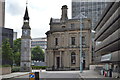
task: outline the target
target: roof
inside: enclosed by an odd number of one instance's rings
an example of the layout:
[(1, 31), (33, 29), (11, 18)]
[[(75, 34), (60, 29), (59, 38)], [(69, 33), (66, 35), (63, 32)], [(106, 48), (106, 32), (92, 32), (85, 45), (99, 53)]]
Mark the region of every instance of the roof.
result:
[(29, 20), (29, 16), (27, 7), (26, 5), (25, 15), (24, 16), (24, 20)]

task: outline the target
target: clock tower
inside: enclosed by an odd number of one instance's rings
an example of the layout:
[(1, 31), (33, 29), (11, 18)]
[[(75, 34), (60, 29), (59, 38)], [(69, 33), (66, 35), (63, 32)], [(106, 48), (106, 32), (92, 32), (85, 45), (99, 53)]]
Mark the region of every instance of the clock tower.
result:
[(30, 72), (31, 70), (31, 38), (30, 33), (31, 35), (31, 29), (29, 25), (29, 18), (27, 6), (26, 7), (25, 14), (23, 20), (24, 20), (23, 23), (22, 30), (21, 43), (21, 64), (20, 62), (21, 70), (20, 68), (21, 72)]

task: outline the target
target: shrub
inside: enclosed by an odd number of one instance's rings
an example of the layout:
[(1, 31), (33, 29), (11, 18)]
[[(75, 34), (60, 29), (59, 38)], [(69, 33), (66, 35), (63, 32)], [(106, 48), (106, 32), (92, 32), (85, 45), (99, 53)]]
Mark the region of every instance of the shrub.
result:
[(12, 70), (12, 72), (19, 72), (20, 71), (20, 67), (13, 67)]
[(32, 66), (32, 69), (46, 69), (48, 67), (46, 66)]
[(0, 67), (11, 67), (11, 65), (1, 65)]

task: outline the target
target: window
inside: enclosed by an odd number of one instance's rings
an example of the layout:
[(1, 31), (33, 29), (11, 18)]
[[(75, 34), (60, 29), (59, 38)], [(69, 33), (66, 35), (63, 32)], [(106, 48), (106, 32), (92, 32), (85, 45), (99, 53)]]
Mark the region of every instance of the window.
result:
[(55, 38), (55, 45), (58, 45), (58, 38)]
[(82, 36), (82, 45), (83, 45), (87, 44), (85, 42), (85, 36)]
[(74, 45), (75, 45), (75, 37), (71, 37), (71, 44)]
[(73, 22), (71, 25), (71, 29), (72, 29), (76, 26), (75, 25)]
[(71, 64), (76, 64), (76, 55), (73, 51), (71, 54)]
[(62, 28), (65, 28), (65, 26), (62, 26)]

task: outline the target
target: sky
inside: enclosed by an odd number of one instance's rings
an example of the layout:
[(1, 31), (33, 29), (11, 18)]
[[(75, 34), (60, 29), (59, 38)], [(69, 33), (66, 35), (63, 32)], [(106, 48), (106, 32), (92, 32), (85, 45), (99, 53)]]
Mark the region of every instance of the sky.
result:
[[(61, 9), (63, 5), (67, 5), (68, 7), (68, 18), (71, 18), (71, 4), (72, 0), (28, 0), (28, 10), (30, 19), (31, 35), (32, 38), (46, 37), (46, 34), (45, 34), (49, 29), (50, 31), (50, 27), (49, 24), (51, 16), (53, 18), (60, 18), (61, 16)], [(14, 29), (14, 32), (18, 32), (18, 38), (20, 38), (22, 34), (22, 30), (21, 28), (23, 25), (23, 19), (25, 12), (26, 4), (26, 0), (6, 0), (5, 11), (5, 26), (6, 28), (10, 28)]]

